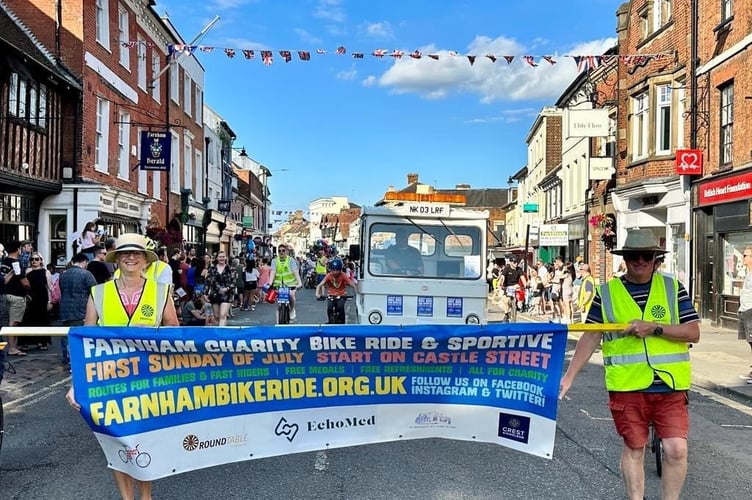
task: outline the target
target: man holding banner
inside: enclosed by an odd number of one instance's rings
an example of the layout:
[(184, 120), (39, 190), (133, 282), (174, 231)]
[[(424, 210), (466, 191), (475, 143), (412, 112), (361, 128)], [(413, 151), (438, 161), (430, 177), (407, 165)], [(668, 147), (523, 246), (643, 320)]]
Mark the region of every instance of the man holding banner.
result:
[[(159, 326), (179, 326), (178, 319), (171, 296), (171, 286), (144, 278), (142, 274), (147, 265), (157, 260), (156, 254), (147, 248), (147, 242), (144, 236), (136, 234), (123, 234), (118, 238), (116, 248), (108, 254), (105, 261), (118, 264), (119, 276), (115, 279), (93, 287), (87, 306), (85, 325), (154, 327)], [(122, 499), (133, 500), (137, 485), (141, 500), (151, 500), (151, 481), (140, 481), (124, 472), (113, 470), (113, 475)], [(76, 401), (73, 386), (65, 396), (70, 405), (80, 411), (82, 406)]]
[(678, 499), (686, 476), (687, 466), (687, 440), (689, 427), (688, 396), (691, 380), (688, 344), (700, 340), (699, 318), (684, 287), (673, 277), (653, 272), (656, 256), (666, 254), (651, 229), (631, 229), (622, 248), (612, 253), (623, 256), (628, 270), (624, 276), (614, 278), (599, 287), (588, 314), (587, 323), (611, 323), (618, 331), (606, 332), (599, 335), (585, 333), (578, 342), (568, 370), (561, 379), (560, 400), (568, 392), (576, 376), (586, 364), (602, 340), (606, 388), (609, 392), (609, 405), (617, 431), (624, 441), (621, 459), (621, 469), (628, 497), (633, 500), (642, 500), (644, 493), (644, 455), (651, 421), (662, 440), (663, 454), (662, 499)]

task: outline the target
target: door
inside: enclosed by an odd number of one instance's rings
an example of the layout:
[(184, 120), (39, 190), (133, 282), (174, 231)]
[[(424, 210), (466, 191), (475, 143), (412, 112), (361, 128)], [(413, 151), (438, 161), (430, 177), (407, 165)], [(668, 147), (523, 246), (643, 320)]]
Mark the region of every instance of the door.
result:
[(711, 319), (714, 323), (718, 320), (716, 312), (716, 306), (715, 302), (716, 298), (715, 292), (713, 268), (713, 263), (715, 255), (714, 241), (714, 237), (710, 236), (705, 239), (704, 259), (702, 259), (701, 274), (699, 277), (699, 285), (702, 290), (701, 300), (702, 300), (700, 315), (703, 318)]

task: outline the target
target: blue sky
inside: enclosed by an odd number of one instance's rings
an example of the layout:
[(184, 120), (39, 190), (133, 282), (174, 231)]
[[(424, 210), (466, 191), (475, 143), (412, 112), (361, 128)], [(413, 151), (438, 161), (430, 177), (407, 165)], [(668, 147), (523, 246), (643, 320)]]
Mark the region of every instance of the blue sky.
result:
[[(390, 186), (404, 187), (407, 172), (419, 173), (420, 181), (446, 189), (465, 182), (475, 188), (508, 186), (507, 178), (526, 163), (525, 136), (542, 106), (552, 105), (577, 73), (573, 58), (555, 56), (600, 54), (615, 43), (616, 10), (623, 0), (541, 0), (537, 2), (497, 0), (454, 1), (444, 0), (209, 0), (201, 2), (158, 1), (156, 8), (160, 14), (166, 13), (188, 43), (218, 14), (220, 20), (198, 44), (238, 50), (233, 60), (219, 50), (197, 54), (206, 71), (205, 102), (226, 119), (238, 136), (235, 144), (274, 172), (269, 182), (274, 210), (306, 209), (310, 201), (324, 196), (345, 196), (359, 205), (373, 205)], [(449, 57), (448, 52), (483, 55), (489, 54), (517, 56), (511, 64), (479, 57), (472, 67), (465, 57)], [(553, 55), (558, 62), (553, 66), (542, 60), (535, 69), (520, 59), (522, 55)], [(401, 50), (407, 54), (401, 59), (372, 57), (374, 49)], [(414, 50), (439, 54), (441, 60), (412, 59), (406, 55)], [(257, 50), (274, 50), (274, 64), (263, 66)], [(293, 50), (293, 61), (285, 63), (277, 51)], [(240, 49), (255, 49), (256, 59), (245, 60)], [(311, 51), (311, 61), (299, 61), (297, 50)], [(365, 52), (364, 59), (353, 59), (351, 52)], [(335, 55), (338, 46), (347, 48), (347, 55)], [(315, 49), (326, 49), (328, 54), (318, 55)]]

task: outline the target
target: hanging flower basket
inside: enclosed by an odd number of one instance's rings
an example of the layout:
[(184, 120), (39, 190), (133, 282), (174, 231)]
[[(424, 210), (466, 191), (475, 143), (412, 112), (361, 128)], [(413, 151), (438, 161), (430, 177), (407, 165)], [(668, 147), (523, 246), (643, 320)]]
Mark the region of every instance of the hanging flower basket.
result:
[(589, 222), (588, 220), (590, 226), (595, 229), (599, 229), (601, 233), (600, 237), (606, 249), (612, 251), (616, 243), (615, 220), (610, 215), (604, 214), (597, 214), (590, 217)]
[(182, 233), (159, 226), (148, 226), (146, 229), (146, 236), (153, 240), (160, 246), (170, 246), (181, 245), (184, 241)]

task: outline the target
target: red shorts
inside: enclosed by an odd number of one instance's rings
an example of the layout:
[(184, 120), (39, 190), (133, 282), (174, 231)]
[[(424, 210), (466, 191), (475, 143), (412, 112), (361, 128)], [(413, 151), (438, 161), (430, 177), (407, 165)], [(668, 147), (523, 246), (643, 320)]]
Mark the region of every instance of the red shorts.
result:
[(648, 440), (649, 424), (653, 421), (659, 436), (663, 438), (682, 438), (687, 439), (689, 430), (688, 395), (686, 391), (663, 393), (629, 392), (609, 392), (609, 405), (618, 434), (622, 437), (627, 446), (634, 449), (644, 447)]

